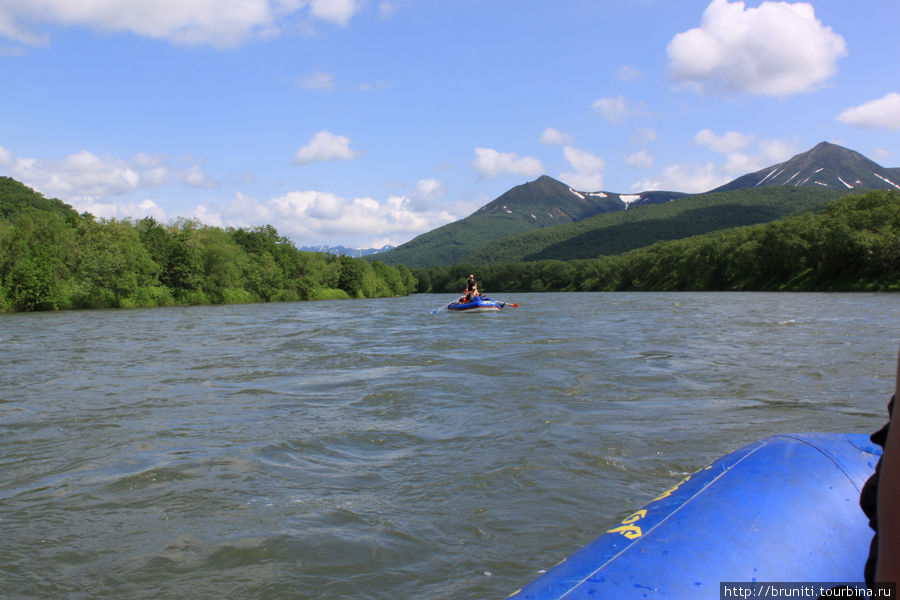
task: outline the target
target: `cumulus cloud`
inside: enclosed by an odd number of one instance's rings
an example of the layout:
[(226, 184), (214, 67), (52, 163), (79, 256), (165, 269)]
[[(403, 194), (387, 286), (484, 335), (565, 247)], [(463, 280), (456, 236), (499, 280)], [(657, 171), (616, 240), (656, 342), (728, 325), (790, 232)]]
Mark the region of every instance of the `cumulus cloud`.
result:
[(309, 4), (309, 10), (311, 15), (322, 20), (341, 25), (346, 26), (353, 15), (358, 11), (360, 4), (357, 0), (311, 0)]
[(708, 191), (726, 183), (742, 175), (760, 170), (766, 167), (783, 162), (798, 152), (795, 143), (780, 139), (758, 139), (753, 135), (733, 131), (719, 136), (710, 130), (704, 130), (695, 135), (694, 142), (709, 148), (722, 155), (722, 162), (717, 163), (712, 161), (701, 164), (684, 164), (668, 165), (657, 175), (635, 183), (632, 187), (632, 191), (664, 190), (697, 193)]
[(161, 187), (177, 181), (193, 187), (209, 189), (219, 186), (199, 165), (183, 167), (181, 162), (161, 155), (136, 154), (130, 160), (98, 155), (83, 149), (60, 160), (18, 157), (10, 150), (0, 147), (0, 165), (5, 173), (49, 197), (56, 197), (70, 204), (80, 212), (86, 211), (99, 217), (141, 217), (149, 215), (161, 220), (165, 217), (165, 210), (149, 198), (138, 201), (124, 201), (119, 198), (132, 195), (140, 190)]
[(474, 208), (460, 205), (456, 211), (434, 202), (445, 193), (443, 184), (434, 178), (425, 178), (416, 183), (412, 192), (405, 195), (393, 195), (381, 200), (370, 197), (345, 198), (328, 191), (314, 190), (295, 190), (276, 197), (261, 199), (245, 195), (239, 191), (225, 204), (199, 204), (191, 210), (189, 215), (215, 227), (249, 227), (258, 225), (271, 224), (283, 235), (288, 235), (304, 245), (331, 244), (338, 238), (342, 244), (360, 247), (378, 247), (388, 244), (397, 245), (425, 232), (470, 214)]
[(563, 132), (551, 127), (546, 127), (541, 135), (540, 140), (543, 144), (560, 145), (570, 144), (574, 143), (574, 137), (566, 132)]
[(726, 0), (713, 0), (705, 10), (699, 27), (677, 34), (668, 45), (669, 71), (671, 77), (701, 92), (743, 92), (780, 97), (814, 90), (837, 72), (836, 61), (847, 53), (844, 38), (817, 20), (812, 4), (765, 1), (758, 8), (746, 8), (745, 3)]
[(637, 69), (629, 65), (623, 65), (617, 70), (616, 75), (617, 78), (622, 81), (629, 81), (641, 77), (642, 73)]
[(765, 167), (782, 162), (796, 153), (796, 145), (790, 142), (776, 138), (772, 139), (758, 139), (752, 134), (745, 134), (735, 131), (729, 131), (722, 135), (718, 135), (708, 129), (704, 129), (696, 134), (693, 141), (697, 144), (708, 148), (725, 156), (726, 162), (720, 168), (723, 177), (734, 177), (758, 170)]
[(59, 197), (68, 201), (80, 198), (121, 195), (132, 192), (137, 189), (140, 178), (138, 172), (125, 161), (108, 157), (102, 158), (84, 150), (65, 157), (62, 161), (40, 160), (35, 158), (15, 157), (9, 152), (4, 166), (13, 177), (51, 197)]
[(725, 183), (729, 180), (722, 176), (711, 161), (701, 165), (671, 165), (664, 168), (661, 173), (654, 177), (637, 182), (632, 187), (632, 191), (650, 191), (655, 190), (676, 191), (690, 193), (699, 193), (707, 191)]
[(382, 89), (386, 89), (392, 86), (390, 83), (382, 80), (380, 80), (373, 82), (364, 82), (359, 84), (359, 90), (363, 92), (370, 92), (374, 90)]
[(560, 179), (572, 187), (583, 191), (597, 191), (603, 188), (603, 175), (606, 165), (603, 159), (587, 151), (567, 145), (564, 149), (564, 156), (573, 170), (560, 174)]
[(847, 108), (835, 118), (839, 121), (856, 127), (872, 129), (900, 130), (900, 93), (892, 92), (881, 98), (867, 102), (858, 106)]
[(615, 124), (623, 122), (628, 116), (630, 112), (623, 95), (616, 97), (601, 98), (595, 101), (592, 106), (595, 110), (611, 123)]
[(624, 161), (630, 167), (636, 169), (649, 169), (653, 167), (654, 161), (653, 156), (649, 154), (646, 150), (643, 149), (633, 154), (626, 155)]
[(48, 35), (39, 30), (53, 26), (86, 27), (105, 32), (129, 32), (140, 36), (171, 41), (178, 44), (232, 47), (254, 37), (263, 38), (278, 32), (280, 21), (297, 13), (306, 14), (310, 19), (345, 26), (362, 5), (356, 0), (200, 0), (188, 2), (181, 0), (130, 0), (126, 2), (112, 2), (105, 0), (14, 0), (0, 3), (0, 36), (21, 44), (34, 45), (48, 43)]
[(391, 17), (398, 10), (398, 6), (395, 2), (386, 0), (381, 2), (380, 1), (378, 8), (379, 16), (384, 19)]
[(331, 160), (350, 160), (357, 157), (357, 153), (350, 148), (351, 140), (347, 137), (333, 134), (325, 129), (315, 134), (311, 139), (309, 143), (298, 150), (292, 162), (298, 165)]
[(331, 90), (335, 87), (334, 78), (331, 73), (323, 72), (315, 72), (301, 79), (296, 84), (302, 89), (320, 91), (326, 91)]
[(658, 138), (657, 132), (654, 128), (648, 127), (636, 129), (630, 140), (632, 144), (641, 144), (655, 142)]
[(484, 177), (491, 178), (503, 175), (512, 175), (535, 176), (544, 172), (543, 164), (535, 157), (520, 157), (513, 153), (502, 153), (490, 148), (475, 148), (476, 158), (472, 166)]
[(616, 97), (609, 97), (597, 99), (592, 105), (593, 109), (602, 116), (609, 122), (616, 125), (623, 123), (629, 119), (638, 118), (643, 118), (648, 116), (647, 111), (639, 104), (630, 104), (622, 94)]
[(730, 153), (742, 149), (752, 142), (754, 136), (744, 134), (734, 131), (730, 131), (720, 136), (708, 129), (704, 129), (697, 133), (694, 138), (694, 142), (699, 145), (720, 153)]
[(190, 167), (179, 172), (180, 179), (185, 183), (194, 187), (209, 189), (213, 189), (218, 187), (218, 183), (213, 180), (208, 174), (204, 172), (202, 168), (196, 165)]
[[(417, 210), (411, 196), (391, 196), (382, 201), (367, 197), (346, 199), (331, 193), (313, 190), (291, 192), (267, 201), (263, 205), (280, 232), (314, 244), (326, 241), (330, 238), (339, 237), (351, 244), (377, 246), (401, 243), (419, 234), (453, 221), (461, 217), (441, 209)], [(432, 194), (440, 187), (432, 180), (421, 180), (417, 186), (417, 193)], [(226, 213), (221, 220), (228, 223), (229, 217)]]
[(426, 178), (417, 182), (414, 192), (409, 197), (409, 202), (412, 209), (422, 211), (431, 209), (436, 201), (445, 195), (445, 187), (439, 180), (432, 178)]

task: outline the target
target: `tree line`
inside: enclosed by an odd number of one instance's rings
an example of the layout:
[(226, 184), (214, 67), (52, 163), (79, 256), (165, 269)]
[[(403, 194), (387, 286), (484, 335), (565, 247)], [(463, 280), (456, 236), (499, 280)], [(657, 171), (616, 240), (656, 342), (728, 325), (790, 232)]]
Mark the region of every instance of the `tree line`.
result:
[(97, 219), (86, 213), (80, 215), (57, 200), (54, 206), (19, 206), (7, 201), (0, 209), (0, 311), (28, 311), (85, 308), (138, 307), (184, 304), (213, 304), (395, 296), (411, 294), (416, 288), (416, 281), (409, 269), (351, 257), (301, 251), (271, 226), (221, 229), (183, 218), (165, 225), (150, 217), (137, 220)]
[(412, 270), (418, 281), (417, 291), (458, 294), (464, 287), (466, 275), (476, 273), (480, 289), (487, 292), (566, 291), (703, 291), (726, 290), (837, 291), (900, 291), (900, 192), (879, 190), (831, 200), (823, 210), (803, 213), (766, 224), (736, 228), (717, 233), (657, 243), (618, 255), (568, 261), (552, 260), (483, 265), (469, 264)]
[(623, 254), (568, 261), (555, 260), (411, 269), (356, 258), (301, 251), (271, 226), (221, 229), (185, 219), (163, 224), (150, 217), (137, 220), (98, 219), (86, 213), (80, 215), (59, 200), (48, 200), (8, 178), (0, 178), (0, 311), (14, 311), (232, 303), (399, 296), (415, 292), (460, 293), (468, 273), (476, 273), (482, 292), (562, 291), (701, 290), (882, 291), (900, 291), (900, 192), (881, 190), (834, 199), (824, 209), (788, 217), (775, 222), (649, 245)]

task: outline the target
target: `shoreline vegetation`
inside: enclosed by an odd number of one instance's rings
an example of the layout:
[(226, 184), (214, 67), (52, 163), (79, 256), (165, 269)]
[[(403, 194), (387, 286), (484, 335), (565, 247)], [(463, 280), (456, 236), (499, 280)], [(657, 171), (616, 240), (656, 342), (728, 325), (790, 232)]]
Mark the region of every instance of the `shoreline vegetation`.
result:
[(409, 269), (350, 257), (299, 251), (291, 240), (280, 236), (273, 226), (221, 229), (183, 218), (164, 225), (149, 216), (139, 220), (98, 219), (87, 213), (80, 214), (59, 200), (46, 198), (11, 178), (0, 177), (0, 312), (14, 312), (90, 308), (112, 308), (386, 297), (407, 295), (415, 291), (416, 282)]
[(875, 190), (832, 199), (821, 209), (801, 213), (764, 224), (745, 226), (660, 242), (615, 255), (606, 255), (591, 259), (534, 261), (484, 265), (468, 264), (411, 269), (418, 281), (417, 292), (454, 293), (463, 288), (467, 274), (476, 272), (480, 288), (492, 293), (558, 291), (769, 291), (900, 292), (900, 191)]
[(617, 255), (566, 261), (554, 260), (412, 269), (359, 258), (301, 251), (271, 226), (221, 229), (183, 218), (163, 225), (151, 217), (135, 220), (97, 219), (55, 199), (48, 199), (9, 177), (0, 177), (0, 312), (291, 301), (405, 296), (415, 292), (455, 294), (464, 287), (466, 275), (476, 272), (481, 287), (492, 292), (587, 291), (715, 291), (900, 291), (900, 192), (879, 190), (833, 199), (823, 210), (803, 213), (763, 225), (748, 226), (654, 244)]

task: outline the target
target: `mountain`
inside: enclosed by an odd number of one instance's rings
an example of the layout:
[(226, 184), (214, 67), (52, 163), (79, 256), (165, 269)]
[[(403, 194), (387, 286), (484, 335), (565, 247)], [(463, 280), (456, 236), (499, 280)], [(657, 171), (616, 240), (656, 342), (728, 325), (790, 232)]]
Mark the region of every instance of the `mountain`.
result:
[(309, 252), (316, 252), (336, 255), (339, 256), (344, 255), (356, 258), (369, 256), (386, 252), (394, 248), (395, 246), (387, 245), (377, 249), (371, 248), (366, 249), (356, 248), (350, 248), (343, 246), (331, 246), (322, 245), (318, 246), (306, 246), (299, 248), (300, 251)]
[(624, 195), (600, 191), (593, 192), (577, 191), (561, 182), (548, 176), (544, 175), (534, 181), (514, 187), (493, 201), (476, 211), (472, 216), (497, 216), (512, 215), (508, 218), (524, 224), (527, 229), (532, 229), (577, 221), (599, 214), (612, 211), (622, 210), (632, 203), (639, 204), (665, 202), (685, 194), (665, 192), (653, 192), (645, 197), (641, 195)]
[(816, 187), (848, 191), (856, 191), (874, 189), (900, 189), (900, 168), (885, 168), (855, 151), (827, 142), (821, 142), (809, 151), (796, 155), (787, 161), (740, 177), (712, 191), (728, 191), (736, 189), (775, 186)]
[(41, 194), (10, 177), (0, 176), (0, 217), (6, 218), (22, 212), (33, 210), (53, 212), (58, 214), (70, 221), (78, 217), (78, 213), (69, 205), (55, 198), (46, 198)]
[(465, 218), (430, 231), (379, 256), (379, 260), (391, 265), (403, 264), (409, 267), (420, 267), (457, 264), (486, 244), (511, 236), (549, 227), (573, 223), (601, 214), (625, 210), (630, 206), (664, 203), (687, 195), (679, 192), (648, 192), (640, 194), (622, 194), (598, 191), (594, 192), (578, 191), (557, 180), (545, 175), (533, 181), (514, 187)]
[(577, 222), (541, 229), (504, 238), (483, 246), (468, 256), (466, 262), (478, 265), (525, 261), (586, 259), (604, 255), (615, 255), (663, 241), (679, 239), (744, 226), (766, 223), (801, 212), (820, 209), (830, 200), (842, 195), (836, 190), (801, 188), (781, 186), (756, 189), (740, 189), (724, 192), (713, 192), (688, 196), (675, 201), (597, 215)]
[[(872, 189), (900, 189), (900, 169), (882, 167), (859, 153), (834, 144), (823, 142), (785, 162), (738, 178), (705, 194), (652, 191), (630, 194), (577, 191), (548, 176), (515, 187), (467, 217), (421, 235), (409, 242), (379, 256), (380, 261), (412, 267), (447, 266), (463, 262), (479, 264), (504, 261), (580, 258), (621, 252), (661, 240), (679, 238), (736, 226), (767, 222), (798, 211), (815, 209), (838, 195)], [(799, 193), (764, 193), (760, 188), (795, 190)], [(661, 210), (650, 205), (669, 204), (680, 205)]]

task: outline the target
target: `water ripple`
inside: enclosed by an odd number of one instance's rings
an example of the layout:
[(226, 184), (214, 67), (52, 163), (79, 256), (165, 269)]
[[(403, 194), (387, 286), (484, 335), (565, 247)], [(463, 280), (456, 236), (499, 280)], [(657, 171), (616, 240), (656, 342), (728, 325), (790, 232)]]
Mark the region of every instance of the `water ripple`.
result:
[(863, 294), (522, 294), (519, 309), (492, 315), (430, 314), (447, 299), (433, 296), (366, 301), (0, 315), (0, 525), (0, 576), (10, 597), (118, 598), (502, 598), (697, 467), (751, 440), (788, 430), (872, 431), (882, 424), (892, 382), (897, 340), (885, 334), (884, 323), (900, 318), (895, 296)]

